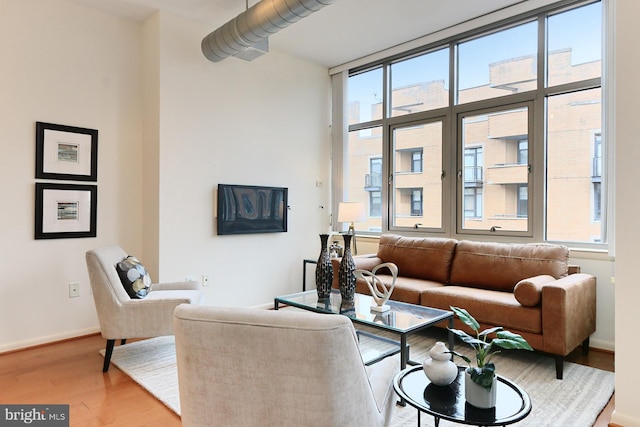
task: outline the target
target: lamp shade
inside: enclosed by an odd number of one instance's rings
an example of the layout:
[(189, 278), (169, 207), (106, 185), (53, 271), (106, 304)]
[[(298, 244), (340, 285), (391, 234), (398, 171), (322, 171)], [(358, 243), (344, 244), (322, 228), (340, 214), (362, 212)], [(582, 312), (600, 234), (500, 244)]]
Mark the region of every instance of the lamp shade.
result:
[(356, 222), (362, 222), (366, 220), (366, 214), (363, 202), (342, 202), (339, 204), (338, 215), (338, 222), (347, 222), (351, 223)]

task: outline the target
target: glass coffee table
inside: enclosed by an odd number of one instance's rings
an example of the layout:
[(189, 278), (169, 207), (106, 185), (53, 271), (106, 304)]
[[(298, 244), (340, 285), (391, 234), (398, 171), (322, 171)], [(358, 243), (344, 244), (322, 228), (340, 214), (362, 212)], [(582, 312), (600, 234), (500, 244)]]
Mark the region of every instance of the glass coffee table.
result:
[[(389, 311), (382, 313), (371, 311), (371, 306), (376, 304), (371, 296), (355, 293), (354, 304), (342, 304), (340, 292), (334, 289), (329, 299), (323, 300), (318, 299), (316, 290), (312, 290), (278, 297), (274, 298), (274, 307), (277, 311), (282, 304), (320, 313), (345, 315), (350, 318), (353, 322), (395, 334), (400, 337), (399, 348), (401, 359), (401, 369), (405, 369), (408, 364), (415, 365), (420, 363), (410, 360), (409, 347), (407, 340), (409, 335), (422, 331), (440, 322), (448, 321), (448, 327), (452, 329), (454, 316), (453, 312), (390, 300), (386, 303), (391, 307)], [(448, 336), (448, 346), (452, 351), (454, 347), (454, 335), (449, 331)]]
[(459, 373), (455, 381), (450, 386), (438, 386), (431, 383), (420, 366), (415, 366), (401, 371), (394, 377), (394, 389), (401, 399), (418, 410), (417, 425), (420, 426), (422, 411), (435, 417), (434, 425), (438, 427), (441, 419), (463, 424), (481, 426), (505, 426), (520, 421), (530, 414), (532, 407), (531, 401), (528, 395), (520, 386), (505, 378), (498, 376), (497, 387), (496, 404), (495, 408), (485, 409), (477, 408), (465, 402), (464, 382), (465, 378), (464, 371), (466, 367), (459, 367)]

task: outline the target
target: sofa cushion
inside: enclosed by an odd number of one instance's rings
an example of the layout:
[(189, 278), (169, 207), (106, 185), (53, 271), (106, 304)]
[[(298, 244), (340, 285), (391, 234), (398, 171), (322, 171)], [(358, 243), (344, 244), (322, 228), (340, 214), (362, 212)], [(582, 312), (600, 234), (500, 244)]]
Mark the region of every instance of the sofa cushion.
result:
[[(419, 279), (397, 276), (396, 283), (390, 299), (396, 301), (419, 305), (421, 298), (421, 293), (426, 289), (433, 287), (440, 287), (444, 286), (442, 283)], [(364, 280), (358, 279), (356, 283), (356, 292), (362, 294), (371, 295), (370, 290)], [(378, 274), (376, 275), (388, 289), (393, 280), (391, 275), (383, 274)]]
[(451, 268), (450, 284), (479, 288), (513, 292), (514, 287), (520, 280), (539, 275), (550, 275), (557, 279), (568, 275), (569, 250), (566, 246), (547, 244), (513, 244), (467, 241), (459, 241), (456, 247), (455, 254)]
[(147, 295), (151, 282), (150, 277), (145, 268), (139, 260), (133, 256), (129, 256), (115, 265), (122, 284), (131, 299), (139, 299), (143, 298)]
[(500, 326), (517, 333), (517, 331), (538, 334), (542, 333), (542, 311), (540, 307), (524, 307), (517, 301), (512, 293), (457, 286), (443, 286), (438, 288), (434, 287), (426, 289), (421, 296), (421, 305), (450, 311), (450, 306), (457, 306), (465, 309), (481, 324), (491, 326)]
[(540, 275), (530, 278), (524, 279), (518, 282), (514, 288), (514, 295), (517, 301), (524, 306), (534, 307), (541, 301), (542, 286), (545, 284), (557, 280), (553, 277), (548, 275)]
[(399, 276), (430, 280), (444, 283), (448, 281), (453, 255), (457, 240), (445, 238), (413, 238), (390, 234), (381, 235), (377, 255), (383, 262), (392, 262), (398, 266)]

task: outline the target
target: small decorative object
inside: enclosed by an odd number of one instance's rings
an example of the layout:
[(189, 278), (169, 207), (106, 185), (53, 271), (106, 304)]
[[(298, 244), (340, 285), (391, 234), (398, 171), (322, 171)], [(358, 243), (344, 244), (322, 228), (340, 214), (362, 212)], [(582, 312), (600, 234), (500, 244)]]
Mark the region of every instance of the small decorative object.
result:
[(446, 386), (452, 383), (456, 378), (458, 374), (458, 367), (450, 360), (451, 358), (449, 350), (443, 342), (438, 341), (429, 351), (430, 358), (427, 358), (423, 363), (423, 368), (426, 375), (433, 384), (440, 386)]
[(327, 246), (329, 235), (327, 234), (320, 234), (321, 246), (321, 251), (318, 260), (315, 273), (315, 277), (317, 293), (319, 299), (326, 299), (330, 296), (333, 278), (333, 270)]
[(353, 301), (347, 301), (343, 300), (341, 303), (339, 313), (348, 317), (352, 317), (354, 318), (356, 317), (355, 304)]
[(342, 248), (337, 242), (333, 242), (330, 247), (330, 257), (333, 258), (337, 258), (342, 256)]
[[(392, 263), (383, 263), (373, 268), (372, 271), (357, 269), (354, 273), (356, 277), (365, 280), (376, 304), (375, 306), (371, 306), (371, 310), (377, 312), (385, 312), (389, 310), (390, 306), (386, 304), (392, 294), (398, 274), (398, 269), (396, 265)], [(376, 274), (377, 271), (382, 268), (386, 268), (391, 272), (392, 278), (392, 282), (388, 289)]]
[(342, 301), (350, 303), (354, 301), (355, 294), (356, 278), (354, 273), (355, 269), (355, 264), (351, 252), (350, 245), (352, 236), (348, 234), (343, 234), (345, 250), (339, 267), (339, 285)]
[[(505, 349), (522, 349), (532, 351), (534, 350), (522, 336), (505, 330), (501, 327), (496, 327), (479, 331), (480, 325), (464, 308), (450, 307), (453, 312), (459, 317), (461, 321), (475, 332), (476, 338), (461, 330), (448, 329), (474, 349), (477, 366), (472, 368), (470, 358), (454, 351), (450, 352), (464, 360), (470, 365), (465, 372), (465, 396), (468, 403), (479, 408), (491, 408), (495, 406), (496, 381), (495, 365), (490, 361), (493, 355), (500, 352), (493, 347), (499, 347)], [(489, 335), (495, 333), (496, 337), (488, 342)]]

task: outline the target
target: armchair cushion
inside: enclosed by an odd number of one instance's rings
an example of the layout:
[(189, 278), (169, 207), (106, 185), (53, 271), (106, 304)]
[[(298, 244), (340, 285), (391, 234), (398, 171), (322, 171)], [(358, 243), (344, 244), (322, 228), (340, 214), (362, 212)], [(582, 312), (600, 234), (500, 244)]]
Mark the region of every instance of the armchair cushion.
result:
[(135, 299), (141, 299), (145, 297), (149, 291), (149, 288), (151, 284), (151, 279), (143, 264), (136, 258), (132, 256), (128, 256), (124, 259), (116, 264), (116, 269), (117, 271), (123, 286), (130, 298)]

